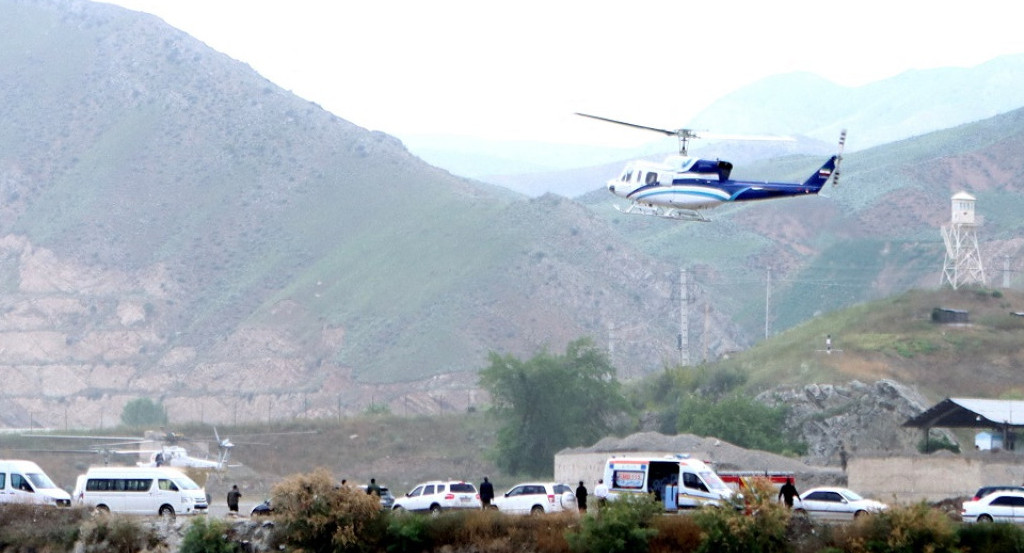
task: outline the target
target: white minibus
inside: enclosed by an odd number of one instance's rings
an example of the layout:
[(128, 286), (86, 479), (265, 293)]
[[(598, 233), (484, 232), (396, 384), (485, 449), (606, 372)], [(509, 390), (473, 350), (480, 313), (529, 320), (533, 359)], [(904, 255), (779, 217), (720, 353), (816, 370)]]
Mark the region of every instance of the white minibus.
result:
[(64, 507), (70, 506), (71, 499), (67, 492), (57, 487), (41, 468), (35, 462), (24, 460), (0, 460), (0, 503), (22, 503), (50, 505)]
[(76, 503), (103, 512), (171, 516), (182, 514), (187, 515), (206, 512), (208, 505), (204, 489), (180, 471), (166, 467), (91, 467), (86, 474), (78, 477), (74, 496)]

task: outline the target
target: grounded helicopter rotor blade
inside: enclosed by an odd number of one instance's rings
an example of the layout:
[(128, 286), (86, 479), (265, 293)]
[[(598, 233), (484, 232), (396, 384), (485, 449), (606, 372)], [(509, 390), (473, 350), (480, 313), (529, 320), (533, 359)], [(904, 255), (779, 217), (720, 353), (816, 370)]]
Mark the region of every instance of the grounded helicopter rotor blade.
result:
[(635, 124), (598, 116), (577, 112), (576, 115), (612, 123), (618, 124), (635, 128), (657, 132), (670, 136), (679, 136), (682, 134), (689, 136), (693, 136), (693, 132), (688, 129), (671, 130), (652, 127)]

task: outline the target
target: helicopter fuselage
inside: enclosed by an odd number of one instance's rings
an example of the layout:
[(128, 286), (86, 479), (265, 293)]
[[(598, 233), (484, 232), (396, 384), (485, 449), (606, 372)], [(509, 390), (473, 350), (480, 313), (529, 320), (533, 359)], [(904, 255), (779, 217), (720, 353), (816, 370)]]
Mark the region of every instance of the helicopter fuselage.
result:
[(726, 161), (703, 159), (673, 154), (661, 163), (640, 160), (629, 163), (618, 178), (608, 181), (607, 186), (610, 192), (644, 206), (689, 210), (709, 209), (729, 202), (762, 200), (818, 193), (831, 176), (836, 164), (837, 156), (833, 156), (814, 174), (803, 183), (792, 183), (730, 180), (732, 164)]

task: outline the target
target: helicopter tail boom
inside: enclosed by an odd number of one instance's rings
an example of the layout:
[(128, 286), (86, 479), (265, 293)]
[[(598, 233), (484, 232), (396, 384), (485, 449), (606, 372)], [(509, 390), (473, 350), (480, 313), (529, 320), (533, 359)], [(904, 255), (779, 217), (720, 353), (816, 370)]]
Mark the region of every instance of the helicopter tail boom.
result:
[(822, 166), (803, 183), (803, 186), (811, 189), (815, 192), (819, 191), (829, 180), (832, 176), (836, 168), (838, 156), (834, 154), (830, 159), (825, 162)]

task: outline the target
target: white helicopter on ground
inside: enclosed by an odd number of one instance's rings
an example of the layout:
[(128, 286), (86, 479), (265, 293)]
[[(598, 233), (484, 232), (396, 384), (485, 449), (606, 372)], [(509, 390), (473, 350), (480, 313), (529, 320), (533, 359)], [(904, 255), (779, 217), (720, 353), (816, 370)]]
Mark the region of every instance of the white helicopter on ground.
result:
[(43, 450), (43, 451), (75, 453), (93, 452), (103, 456), (104, 464), (108, 463), (113, 455), (128, 456), (138, 456), (137, 465), (150, 467), (165, 466), (221, 471), (233, 466), (242, 466), (228, 464), (234, 443), (228, 438), (221, 439), (215, 427), (214, 432), (218, 452), (215, 458), (192, 456), (180, 443), (187, 442), (205, 447), (206, 440), (189, 440), (173, 432), (155, 431), (145, 431), (142, 437), (130, 436), (103, 436), (36, 434), (26, 436), (44, 439), (67, 439), (97, 442), (86, 449), (60, 450)]
[(145, 450), (141, 449), (135, 450), (123, 450), (113, 451), (114, 453), (131, 455), (135, 454), (142, 455), (148, 454), (148, 460), (136, 462), (138, 466), (150, 467), (169, 466), (173, 467), (218, 470), (224, 470), (231, 466), (242, 466), (228, 464), (231, 452), (234, 445), (228, 438), (221, 439), (214, 428), (218, 451), (216, 459), (192, 457), (184, 447), (176, 445), (163, 445), (158, 449)]
[(779, 137), (717, 135), (701, 135), (691, 129), (677, 129), (673, 130), (650, 127), (577, 112), (581, 116), (678, 137), (680, 154), (668, 156), (662, 163), (640, 160), (629, 163), (618, 177), (607, 182), (608, 191), (631, 201), (625, 213), (639, 213), (690, 221), (710, 221), (699, 212), (730, 202), (752, 201), (818, 194), (828, 181), (832, 180), (833, 186), (837, 185), (845, 137), (845, 129), (840, 135), (839, 152), (831, 157), (803, 183), (791, 183), (731, 180), (730, 175), (733, 165), (729, 161), (694, 158), (687, 155), (688, 142), (696, 137), (749, 140), (793, 140)]

